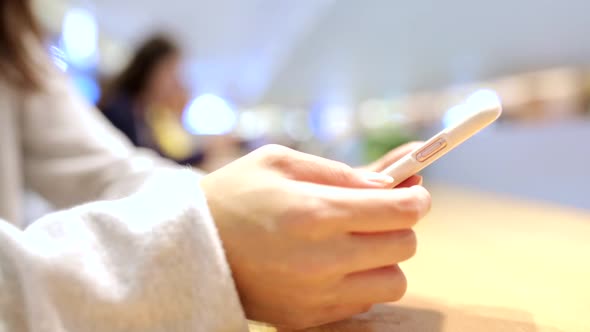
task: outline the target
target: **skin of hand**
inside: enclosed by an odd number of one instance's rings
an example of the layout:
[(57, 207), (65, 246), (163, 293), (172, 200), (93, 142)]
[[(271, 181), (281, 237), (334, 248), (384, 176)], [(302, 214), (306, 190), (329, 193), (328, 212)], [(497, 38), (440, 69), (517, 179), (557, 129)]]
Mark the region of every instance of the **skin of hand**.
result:
[[(421, 179), (412, 177), (403, 184), (407, 187), (388, 190), (391, 177), (361, 169), (354, 169), (344, 164), (305, 154), (281, 146), (271, 145), (257, 150), (204, 177), (201, 184), (220, 234), (246, 316), (250, 319), (269, 323), (282, 328), (301, 329), (343, 319), (369, 310), (373, 304), (395, 301), (402, 297), (406, 289), (406, 279), (397, 264), (413, 256), (416, 249), (416, 238), (412, 228), (430, 209), (430, 194), (418, 183)], [(403, 148), (387, 157), (388, 161), (403, 156)]]

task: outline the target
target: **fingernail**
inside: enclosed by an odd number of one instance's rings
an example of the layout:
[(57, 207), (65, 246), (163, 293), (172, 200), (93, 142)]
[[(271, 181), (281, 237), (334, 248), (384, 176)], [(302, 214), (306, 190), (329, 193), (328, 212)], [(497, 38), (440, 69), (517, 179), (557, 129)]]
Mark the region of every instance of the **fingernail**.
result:
[(390, 176), (386, 174), (374, 172), (364, 172), (363, 176), (367, 181), (371, 182), (385, 185), (386, 184), (392, 184), (395, 180)]

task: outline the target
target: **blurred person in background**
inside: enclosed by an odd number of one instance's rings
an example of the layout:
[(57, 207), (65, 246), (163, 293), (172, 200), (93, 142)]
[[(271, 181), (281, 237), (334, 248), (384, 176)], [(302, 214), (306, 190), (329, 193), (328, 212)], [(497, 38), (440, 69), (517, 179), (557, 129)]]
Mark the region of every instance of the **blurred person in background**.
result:
[[(42, 45), (42, 35), (31, 12), (29, 0), (0, 0), (0, 331), (247, 331), (247, 318), (296, 329), (339, 320), (367, 310), (372, 304), (397, 300), (405, 293), (406, 281), (397, 264), (415, 254), (416, 239), (411, 227), (429, 210), (430, 198), (417, 176), (408, 179), (399, 189), (384, 190), (392, 180), (378, 172), (413, 148), (410, 144), (395, 150), (372, 165), (359, 169), (278, 146), (266, 146), (208, 175), (183, 168), (133, 146), (100, 113), (75, 94), (67, 79), (51, 64)], [(27, 185), (64, 210), (45, 216), (24, 230), (21, 223), (21, 192)]]
[(162, 35), (156, 35), (143, 43), (138, 49), (125, 69), (105, 87), (105, 92), (98, 105), (105, 115), (113, 125), (126, 135), (135, 146), (153, 149), (161, 154), (182, 164), (191, 164), (195, 165), (201, 162), (203, 158), (202, 153), (194, 153), (192, 145), (192, 136), (183, 129), (180, 121), (181, 115), (188, 101), (188, 93), (181, 80), (180, 74), (182, 57), (180, 49), (173, 40)]

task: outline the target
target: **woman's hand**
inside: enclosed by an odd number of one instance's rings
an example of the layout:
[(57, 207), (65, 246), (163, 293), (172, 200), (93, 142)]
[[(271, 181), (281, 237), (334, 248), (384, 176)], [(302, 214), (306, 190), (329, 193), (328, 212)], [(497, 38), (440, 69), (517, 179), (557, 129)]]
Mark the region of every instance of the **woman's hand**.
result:
[(266, 146), (204, 177), (201, 184), (224, 245), (242, 303), (248, 318), (291, 328), (304, 328), (342, 319), (368, 310), (373, 304), (398, 300), (406, 291), (406, 279), (397, 264), (413, 256), (416, 249), (416, 238), (411, 228), (426, 214), (430, 206), (430, 195), (422, 186), (415, 186), (385, 191), (391, 178), (364, 170), (356, 170), (343, 164), (298, 152), (279, 146)]

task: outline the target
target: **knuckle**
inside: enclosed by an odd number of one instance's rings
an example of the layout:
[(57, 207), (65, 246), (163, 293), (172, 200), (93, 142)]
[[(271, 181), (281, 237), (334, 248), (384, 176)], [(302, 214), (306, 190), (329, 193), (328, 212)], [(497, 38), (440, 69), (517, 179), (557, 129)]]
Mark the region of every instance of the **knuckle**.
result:
[(290, 149), (284, 146), (277, 144), (269, 144), (262, 146), (259, 150), (259, 151), (264, 152), (265, 155), (281, 155), (289, 151), (290, 151)]
[(388, 257), (393, 257), (388, 260), (392, 263), (399, 263), (407, 260), (415, 256), (418, 245), (418, 242), (416, 237), (416, 233), (410, 229), (406, 230), (398, 231), (394, 233), (389, 234), (388, 239), (387, 249)]
[(381, 253), (379, 257), (380, 261), (383, 265), (388, 264), (398, 264), (411, 258), (416, 254), (417, 248), (417, 238), (415, 232), (410, 229), (405, 229), (389, 233), (382, 238), (383, 242), (378, 243), (372, 250)]
[(331, 176), (330, 177), (335, 181), (338, 183), (345, 183), (352, 179), (353, 178), (351, 174), (350, 175), (350, 171), (343, 167), (337, 165), (333, 165), (335, 166), (330, 169)]
[(258, 149), (257, 151), (260, 155), (262, 159), (266, 164), (279, 168), (284, 167), (289, 165), (289, 157), (292, 150), (284, 146), (276, 144), (268, 144)]
[(348, 165), (342, 162), (336, 161), (332, 161), (331, 167), (334, 174), (335, 175), (344, 178), (349, 178), (354, 176), (352, 173), (354, 169)]
[[(399, 245), (397, 249), (401, 254), (400, 258), (400, 262), (409, 259), (415, 255), (417, 250), (417, 238), (415, 232), (411, 230), (407, 230), (400, 233), (397, 239), (400, 243)], [(403, 248), (400, 250), (399, 246)]]
[(400, 208), (401, 212), (409, 222), (412, 226), (425, 216), (429, 210), (431, 205), (431, 201), (430, 194), (424, 189), (420, 187), (415, 188), (417, 189), (411, 188), (412, 192), (398, 202), (399, 203), (398, 208)]
[(392, 273), (392, 277), (394, 280), (391, 291), (390, 290), (391, 301), (397, 301), (401, 299), (405, 294), (407, 290), (407, 280), (402, 270), (398, 268)]
[(399, 210), (395, 211), (400, 214), (407, 223), (409, 227), (415, 226), (420, 217), (420, 213), (418, 205), (416, 201), (413, 197), (408, 197), (399, 200), (396, 208)]
[(381, 277), (379, 283), (378, 288), (372, 291), (375, 292), (376, 298), (371, 299), (371, 303), (380, 303), (397, 301), (401, 299), (405, 294), (407, 290), (407, 280), (403, 272), (397, 264), (388, 268), (385, 272), (386, 274)]
[(420, 186), (415, 186), (414, 190), (418, 191), (418, 195), (421, 206), (421, 211), (422, 211), (424, 215), (429, 212), (430, 209), (432, 204), (432, 199), (430, 194), (425, 188)]

